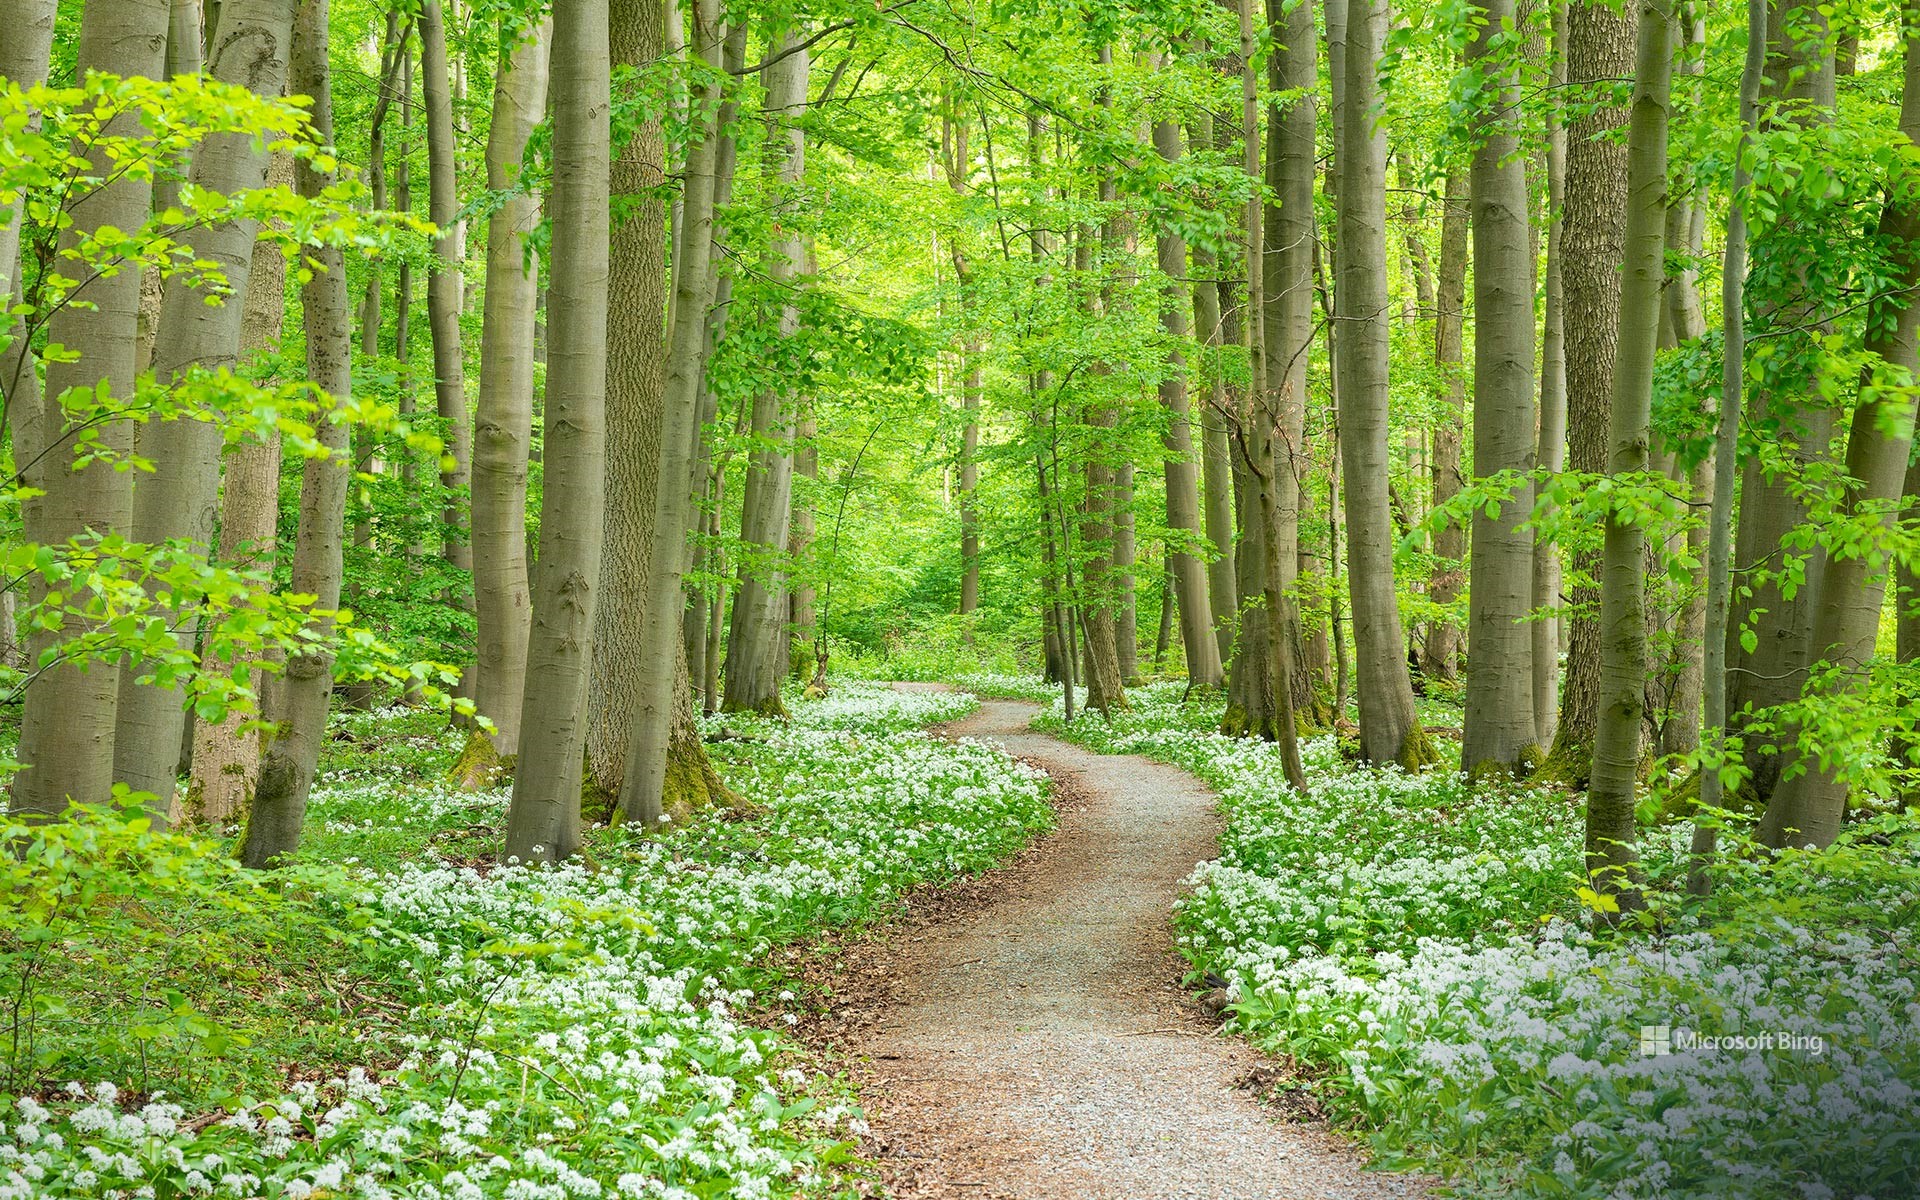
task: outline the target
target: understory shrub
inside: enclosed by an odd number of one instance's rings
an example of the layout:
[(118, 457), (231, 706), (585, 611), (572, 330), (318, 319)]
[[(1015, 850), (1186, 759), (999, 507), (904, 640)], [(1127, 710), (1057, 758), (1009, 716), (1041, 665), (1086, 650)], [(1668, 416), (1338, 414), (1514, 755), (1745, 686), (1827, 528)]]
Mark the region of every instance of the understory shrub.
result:
[(1181, 946), (1197, 972), (1217, 972), (1234, 989), (1233, 1024), (1259, 1045), (1307, 1063), (1333, 1116), (1363, 1132), (1384, 1164), (1439, 1168), (1467, 1195), (1514, 1194), (1587, 1200), (1686, 1197), (1905, 1199), (1920, 1194), (1920, 944), (1920, 819), (1911, 811), (1855, 822), (1830, 851), (1762, 857), (1727, 830), (1711, 899), (1702, 905), (1679, 898), (1688, 828), (1648, 827), (1640, 835), (1656, 909), (1617, 931), (1593, 927), (1581, 897), (1581, 804), (1564, 793), (1518, 784), (1470, 783), (1454, 772), (1371, 771), (1343, 761), (1328, 737), (1303, 746), (1309, 792), (1289, 789), (1275, 747), (1217, 735), (1218, 706), (1180, 703), (1177, 688), (1137, 690), (1130, 713), (1063, 724), (1057, 708), (1041, 722), (1099, 750), (1148, 754), (1190, 768), (1218, 791), (1227, 821), (1219, 858), (1196, 869), (1176, 916)]
[[(1050, 822), (1042, 775), (978, 744), (938, 742), (912, 727), (961, 715), (975, 703), (962, 695), (907, 695), (851, 683), (821, 702), (795, 702), (793, 724), (728, 718), (736, 737), (713, 746), (722, 774), (758, 807), (754, 819), (701, 822), (649, 838), (621, 829), (596, 831), (583, 857), (557, 869), (433, 857), (400, 863), (368, 857), (345, 887), (411, 1001), (394, 1038), (399, 1061), (229, 1096), (195, 1109), (159, 1090), (135, 1097), (113, 1082), (88, 1081), (0, 1099), (0, 1200), (195, 1195), (301, 1200), (332, 1195), (445, 1200), (827, 1195), (846, 1185), (860, 1113), (843, 1083), (789, 1055), (778, 1031), (754, 1027), (741, 1013), (792, 1009), (773, 950), (824, 928), (880, 916), (905, 889), (996, 863)], [(385, 769), (378, 749), (350, 752), (316, 793), (312, 818), (328, 851), (357, 839), (369, 854), (499, 822), (505, 791), (465, 795)], [(437, 737), (446, 759), (457, 749), (457, 731), (400, 735), (394, 755), (428, 755), (418, 739)], [(395, 716), (347, 718), (365, 748)], [(382, 822), (434, 831), (383, 841)]]

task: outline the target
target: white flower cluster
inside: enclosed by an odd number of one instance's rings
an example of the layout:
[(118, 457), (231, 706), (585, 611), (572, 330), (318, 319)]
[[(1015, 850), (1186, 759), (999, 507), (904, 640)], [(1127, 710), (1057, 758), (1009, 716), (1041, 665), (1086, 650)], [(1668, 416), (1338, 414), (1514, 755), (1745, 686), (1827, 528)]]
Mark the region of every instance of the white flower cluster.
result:
[[(415, 863), (366, 879), (363, 903), (386, 918), (380, 930), (418, 997), (406, 1061), (377, 1079), (358, 1071), (196, 1120), (161, 1098), (127, 1112), (110, 1086), (73, 1087), (57, 1104), (0, 1097), (0, 1200), (130, 1200), (160, 1196), (388, 1200), (681, 1200), (829, 1194), (848, 1138), (863, 1128), (840, 1083), (797, 1067), (778, 1069), (779, 1039), (735, 1015), (779, 979), (767, 952), (777, 944), (880, 911), (911, 885), (996, 862), (1050, 821), (1042, 775), (976, 743), (948, 744), (901, 728), (966, 712), (971, 699), (843, 687), (830, 702), (797, 704), (794, 724), (758, 726), (755, 741), (720, 743), (721, 769), (762, 811), (754, 820), (698, 822), (650, 839), (614, 837), (596, 865), (478, 870)], [(393, 820), (436, 822), (447, 798), (398, 811)]]
[[(1150, 754), (1192, 768), (1219, 790), (1229, 822), (1219, 860), (1197, 868), (1178, 917), (1183, 947), (1198, 967), (1225, 975), (1239, 992), (1236, 1022), (1258, 1042), (1328, 1070), (1322, 1089), (1338, 1113), (1369, 1125), (1382, 1158), (1472, 1172), (1476, 1194), (1651, 1200), (1672, 1196), (1905, 1198), (1920, 1194), (1920, 949), (1912, 916), (1920, 904), (1920, 833), (1911, 817), (1879, 819), (1887, 832), (1855, 856), (1730, 866), (1707, 916), (1673, 914), (1660, 932), (1588, 933), (1579, 919), (1581, 813), (1577, 803), (1547, 790), (1470, 784), (1459, 775), (1363, 771), (1341, 762), (1330, 738), (1306, 745), (1307, 796), (1288, 789), (1276, 749), (1211, 732), (1217, 712), (1180, 711), (1164, 689), (1145, 689), (1115, 722), (1077, 721), (1071, 735), (1105, 749)], [(1641, 847), (1656, 875), (1677, 870), (1687, 830), (1652, 830)]]

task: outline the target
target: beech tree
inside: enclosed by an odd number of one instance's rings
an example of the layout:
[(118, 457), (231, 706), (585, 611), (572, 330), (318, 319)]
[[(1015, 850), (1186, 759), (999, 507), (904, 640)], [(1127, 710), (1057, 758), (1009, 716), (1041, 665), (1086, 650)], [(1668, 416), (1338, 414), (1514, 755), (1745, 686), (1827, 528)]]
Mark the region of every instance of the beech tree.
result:
[(1392, 521), (1388, 491), (1388, 355), (1385, 205), (1385, 138), (1375, 113), (1377, 60), (1387, 26), (1385, 8), (1369, 0), (1348, 0), (1344, 52), (1345, 94), (1338, 119), (1340, 164), (1335, 304), (1341, 327), (1335, 367), (1345, 487), (1344, 492), (1362, 751), (1367, 760), (1415, 769), (1432, 760), (1434, 751), (1415, 713), (1394, 583)]
[[(1494, 0), (1481, 10), (1485, 16), (1467, 59), (1481, 74), (1480, 110), (1471, 176), (1476, 338), (1474, 368), (1474, 474), (1483, 479), (1508, 470), (1523, 476), (1532, 469), (1535, 445), (1533, 279), (1525, 166), (1518, 154), (1516, 69), (1498, 62), (1515, 13), (1503, 0)], [(1532, 636), (1524, 621), (1532, 608), (1532, 536), (1524, 526), (1532, 507), (1532, 486), (1522, 481), (1494, 514), (1477, 507), (1472, 523), (1469, 605), (1467, 696), (1461, 766), (1472, 773), (1486, 767), (1523, 772), (1537, 753), (1532, 691)]]
[[(92, 433), (104, 452), (76, 462), (75, 443), (85, 425), (67, 410), (66, 397), (74, 388), (100, 393), (123, 412), (134, 402), (140, 272), (122, 270), (74, 280), (73, 302), (62, 305), (48, 323), (47, 339), (67, 348), (68, 356), (46, 363), (42, 412), (26, 409), (11, 419), (16, 447), (27, 447), (26, 458), (46, 458), (39, 486), (44, 492), (27, 516), (28, 540), (50, 545), (132, 532), (132, 478), (112, 461), (132, 450), (132, 425), (127, 419), (106, 419)], [(112, 793), (120, 677), (115, 671), (64, 661), (39, 672), (25, 690), (18, 755), (23, 765), (13, 781), (12, 810), (50, 816), (61, 814), (70, 801), (99, 802)], [(75, 70), (154, 78), (162, 71), (170, 13), (165, 2), (131, 0), (119, 5), (88, 4), (82, 12)], [(73, 250), (105, 229), (134, 230), (145, 224), (152, 200), (152, 177), (140, 172), (111, 172), (107, 148), (97, 146), (87, 155), (99, 184), (72, 205), (72, 226), (61, 235), (62, 248)], [(139, 117), (130, 111), (114, 115), (105, 132), (131, 136)], [(37, 658), (58, 647), (58, 639), (45, 630), (29, 640), (29, 654)], [(9, 394), (9, 407), (31, 398)], [(21, 57), (37, 62), (40, 55), (31, 48)], [(24, 421), (29, 436), (18, 435)]]
[[(322, 634), (342, 596), (346, 499), (350, 470), (350, 425), (343, 410), (351, 396), (351, 322), (344, 255), (337, 245), (314, 250), (301, 290), (301, 313), (306, 332), (306, 373), (328, 407), (319, 417), (317, 442), (323, 454), (307, 460), (302, 470), (299, 515), (290, 584), (293, 591), (312, 596)], [(289, 658), (282, 690), (282, 710), (263, 757), (239, 855), (243, 864), (259, 869), (281, 862), (298, 848), (323, 741), (333, 687), (331, 646), (323, 640), (312, 649)], [(331, 74), (328, 50), (328, 0), (301, 0), (295, 22), (290, 69), (290, 90), (311, 98), (310, 120), (315, 137), (324, 143), (333, 137)], [(296, 164), (295, 182), (302, 198), (319, 199), (334, 182), (332, 169), (310, 160)]]
[[(1663, 0), (1647, 0), (1639, 5), (1634, 90), (1629, 127), (1629, 181), (1625, 260), (1609, 429), (1609, 469), (1617, 484), (1631, 484), (1648, 469), (1655, 353), (1664, 279), (1668, 120), (1672, 63), (1671, 13)], [(1648, 668), (1644, 581), (1646, 532), (1637, 514), (1616, 511), (1606, 526), (1601, 587), (1602, 668), (1599, 715), (1587, 807), (1586, 840), (1587, 871), (1594, 891), (1615, 896), (1617, 907), (1638, 906), (1634, 806), (1644, 733), (1643, 709)]]
[(543, 24), (524, 34), (504, 23), (487, 150), (489, 187), (508, 194), (489, 218), (480, 391), (474, 418), (472, 502), (472, 545), (477, 628), (475, 697), (478, 711), (494, 723), (493, 746), (502, 755), (517, 753), (530, 621), (525, 521), (530, 443), (534, 403), (534, 340), (539, 291), (537, 257), (524, 240), (533, 232), (539, 204), (520, 176), (527, 141), (546, 103), (549, 29)]
[(506, 854), (524, 861), (557, 861), (573, 854), (581, 833), (580, 799), (591, 644), (602, 544), (609, 276), (609, 192), (611, 167), (609, 14), (605, 0), (556, 0), (553, 11), (550, 85), (554, 115), (553, 178), (547, 202), (554, 224), (548, 288), (547, 377), (543, 445), (542, 540), (533, 575), (533, 613), (521, 713), (535, 722), (523, 731), (506, 831)]

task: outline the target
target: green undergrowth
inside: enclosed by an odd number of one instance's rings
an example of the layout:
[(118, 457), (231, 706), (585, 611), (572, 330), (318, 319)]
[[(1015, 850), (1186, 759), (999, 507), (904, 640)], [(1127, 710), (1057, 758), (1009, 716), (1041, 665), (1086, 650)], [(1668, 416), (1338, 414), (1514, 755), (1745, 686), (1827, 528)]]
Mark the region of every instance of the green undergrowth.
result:
[(1037, 723), (1099, 751), (1147, 754), (1192, 770), (1218, 792), (1226, 822), (1219, 858), (1196, 869), (1175, 918), (1181, 947), (1195, 969), (1228, 981), (1232, 1026), (1265, 1049), (1299, 1062), (1334, 1120), (1365, 1139), (1382, 1165), (1438, 1170), (1461, 1195), (1651, 1200), (1677, 1196), (1783, 1200), (1838, 1196), (1898, 1200), (1920, 1194), (1920, 1000), (1920, 812), (1884, 813), (1852, 822), (1832, 850), (1764, 855), (1739, 825), (1725, 830), (1708, 901), (1684, 896), (1688, 825), (1648, 825), (1639, 833), (1651, 908), (1612, 924), (1604, 898), (1582, 888), (1580, 801), (1563, 792), (1530, 784), (1354, 767), (1326, 737), (1305, 743), (1306, 795), (1289, 789), (1274, 746), (1217, 735), (1217, 711), (1145, 688), (1125, 716), (1063, 723), (1056, 708)]
[[(19, 858), (0, 929), (0, 988), (26, 996), (35, 1034), (30, 1052), (6, 1058), (12, 1085), (0, 1094), (0, 1197), (402, 1195), (430, 1200), (557, 1195), (837, 1195), (861, 1169), (850, 1152), (860, 1113), (846, 1083), (795, 1055), (778, 1032), (799, 1012), (783, 949), (825, 930), (887, 918), (905, 891), (1002, 862), (1051, 820), (1042, 776), (983, 746), (947, 744), (917, 730), (968, 712), (973, 699), (844, 683), (820, 700), (792, 699), (793, 721), (728, 717), (729, 738), (709, 745), (721, 775), (755, 805), (749, 818), (706, 817), (646, 838), (624, 829), (592, 829), (582, 856), (559, 870), (498, 863), (506, 790), (461, 792), (444, 779), (464, 739), (442, 719), (405, 709), (338, 717), (298, 866), (264, 878), (231, 866), (222, 837), (158, 834), (120, 810), (38, 830), (50, 849)], [(20, 897), (47, 895), (70, 909), (52, 936), (36, 937)]]

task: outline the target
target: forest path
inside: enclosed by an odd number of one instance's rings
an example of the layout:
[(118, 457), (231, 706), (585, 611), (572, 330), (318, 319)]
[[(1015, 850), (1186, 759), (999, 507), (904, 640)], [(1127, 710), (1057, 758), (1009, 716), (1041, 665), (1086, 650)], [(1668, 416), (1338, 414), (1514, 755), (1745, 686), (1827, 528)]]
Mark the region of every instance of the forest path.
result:
[(1059, 827), (983, 885), (984, 896), (883, 946), (866, 972), (884, 994), (849, 1029), (852, 1050), (865, 1060), (873, 1089), (870, 1124), (892, 1187), (902, 1196), (1086, 1200), (1354, 1200), (1425, 1195), (1419, 1179), (1363, 1171), (1361, 1155), (1316, 1123), (1288, 1123), (1239, 1085), (1261, 1062), (1239, 1041), (1216, 1036), (1177, 983), (1182, 967), (1172, 947), (1169, 913), (1182, 878), (1215, 852), (1219, 824), (1212, 795), (1189, 773), (1139, 757), (1098, 755), (1027, 728), (1036, 705), (985, 699), (977, 712), (947, 727), (949, 736), (978, 738), (1049, 771), (1065, 801)]

